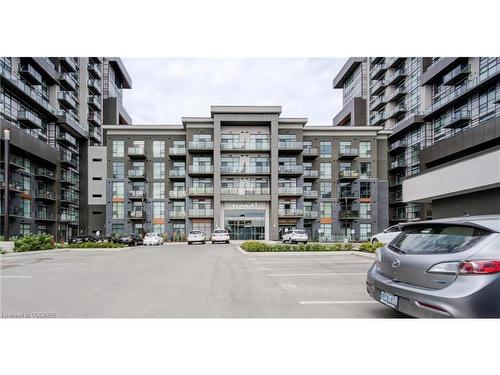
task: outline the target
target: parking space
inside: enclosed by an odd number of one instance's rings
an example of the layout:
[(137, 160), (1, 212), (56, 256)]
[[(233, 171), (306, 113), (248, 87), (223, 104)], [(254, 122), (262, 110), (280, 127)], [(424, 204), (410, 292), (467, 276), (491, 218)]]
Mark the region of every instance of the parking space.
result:
[(371, 300), (365, 290), (366, 273), (373, 260), (368, 257), (343, 253), (242, 253), (235, 244), (211, 244), (191, 246), (184, 244), (167, 244), (153, 247), (140, 246), (118, 250), (111, 249), (60, 251), (3, 256), (0, 261), (1, 268), (2, 314), (9, 317), (13, 314), (40, 312), (54, 313), (56, 317), (113, 317), (256, 318), (269, 318), (400, 317), (399, 313)]

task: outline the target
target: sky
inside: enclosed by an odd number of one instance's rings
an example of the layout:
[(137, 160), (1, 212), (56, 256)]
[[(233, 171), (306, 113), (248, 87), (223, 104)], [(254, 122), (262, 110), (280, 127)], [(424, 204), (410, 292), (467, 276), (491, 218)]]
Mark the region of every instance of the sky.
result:
[(347, 59), (336, 58), (172, 58), (123, 58), (124, 63), (132, 79), (132, 89), (124, 90), (124, 105), (131, 116), (134, 124), (181, 124), (181, 117), (196, 116), (209, 117), (211, 105), (282, 105), (282, 117), (307, 117), (310, 125), (331, 125), (334, 117), (342, 107), (342, 90), (332, 88), (332, 81)]

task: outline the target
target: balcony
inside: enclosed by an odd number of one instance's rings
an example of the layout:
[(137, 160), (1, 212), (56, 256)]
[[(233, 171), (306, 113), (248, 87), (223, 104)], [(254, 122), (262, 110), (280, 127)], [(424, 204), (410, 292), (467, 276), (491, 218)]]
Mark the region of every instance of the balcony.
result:
[(145, 159), (146, 157), (146, 152), (144, 147), (140, 146), (131, 146), (133, 147), (128, 147), (127, 151), (127, 155), (132, 159)]
[(36, 213), (35, 220), (40, 221), (46, 221), (50, 222), (55, 221), (55, 216), (53, 212), (40, 211)]
[(131, 220), (142, 220), (146, 219), (146, 212), (142, 210), (136, 210), (132, 211), (128, 211), (127, 218)]
[(244, 151), (249, 151), (247, 152), (254, 151), (270, 151), (270, 143), (266, 142), (248, 142), (244, 144), (243, 152)]
[(402, 63), (405, 59), (404, 57), (394, 57), (386, 59), (387, 68), (390, 69), (397, 67), (398, 65)]
[(98, 112), (93, 111), (89, 111), (87, 117), (88, 122), (93, 125), (98, 126), (101, 124), (101, 119), (99, 114), (98, 113)]
[(190, 165), (188, 170), (190, 175), (198, 175), (213, 174), (213, 165)]
[(309, 169), (305, 169), (303, 173), (304, 180), (305, 179), (316, 179), (319, 177), (319, 173), (317, 170)]
[(205, 151), (209, 151), (213, 150), (214, 145), (212, 141), (208, 141), (204, 142), (200, 141), (190, 141), (188, 144), (188, 150), (191, 151), (196, 152)]
[(50, 191), (38, 191), (35, 196), (35, 199), (47, 201), (54, 201), (56, 200), (55, 193)]
[(20, 74), (25, 80), (34, 85), (41, 85), (42, 83), (42, 77), (40, 73), (30, 65), (28, 64), (20, 64), (19, 67), (19, 72)]
[(87, 66), (88, 71), (91, 76), (96, 79), (100, 79), (101, 77), (101, 65), (99, 64), (93, 63), (89, 63)]
[(398, 189), (402, 187), (402, 179), (398, 179), (394, 180), (390, 180), (389, 183), (389, 188), (392, 189)]
[(221, 150), (226, 151), (231, 150), (229, 151), (238, 150), (243, 151), (245, 144), (244, 142), (221, 142), (220, 144)]
[(386, 64), (382, 63), (380, 64), (378, 64), (373, 67), (370, 72), (371, 79), (376, 80), (383, 76), (387, 70), (387, 68)]
[(186, 195), (186, 191), (184, 190), (170, 190), (168, 194), (169, 198), (172, 199), (185, 199)]
[(67, 145), (73, 146), (77, 146), (77, 142), (75, 137), (72, 136), (68, 133), (61, 131), (60, 130), (57, 134), (57, 141), (60, 143)]
[(339, 219), (342, 220), (355, 220), (359, 218), (359, 211), (341, 209), (339, 213)]
[(31, 101), (31, 104), (37, 108), (37, 109), (53, 119), (57, 118), (57, 109), (52, 106), (48, 101), (48, 99), (39, 92), (15, 76), (8, 70), (0, 67), (0, 83), (8, 87), (17, 94)]
[(387, 103), (388, 101), (388, 97), (386, 96), (377, 96), (370, 104), (371, 108), (369, 108), (373, 111), (378, 111), (382, 109)]
[(387, 120), (387, 116), (386, 116), (385, 112), (381, 112), (374, 115), (370, 118), (370, 121), (372, 126), (376, 126), (381, 124)]
[(100, 110), (102, 106), (101, 99), (100, 101), (100, 96), (94, 95), (90, 95), (89, 97), (88, 95), (88, 100), (87, 102), (90, 108), (91, 108), (95, 110)]
[(279, 209), (278, 214), (279, 217), (294, 217), (298, 218), (303, 216), (303, 210), (301, 209)]
[(317, 199), (319, 196), (319, 192), (315, 190), (304, 190), (303, 193), (304, 199)]
[(208, 187), (189, 187), (189, 189), (188, 191), (190, 196), (210, 196), (214, 194), (214, 188), (210, 186), (206, 186)]
[(396, 85), (398, 84), (406, 78), (407, 74), (406, 70), (403, 68), (401, 68), (397, 70), (396, 71), (394, 74), (389, 77), (388, 81), (388, 85)]
[(291, 141), (286, 141), (284, 142), (278, 142), (278, 150), (283, 151), (291, 151), (302, 152), (303, 148), (303, 142)]
[(60, 60), (60, 65), (64, 67), (66, 71), (71, 72), (76, 72), (77, 68), (77, 64), (75, 60), (73, 58), (67, 57), (61, 57)]
[(170, 147), (168, 151), (169, 156), (172, 157), (185, 157), (186, 155), (186, 148), (184, 147)]
[(68, 73), (61, 73), (59, 76), (59, 81), (61, 85), (65, 90), (70, 91), (75, 91), (77, 88), (77, 83), (73, 77)]
[(185, 179), (186, 175), (186, 170), (184, 169), (173, 169), (169, 170), (169, 178), (172, 179)]
[(341, 159), (354, 159), (358, 157), (359, 155), (359, 150), (356, 148), (341, 148), (339, 151), (338, 158)]
[(102, 93), (101, 88), (101, 81), (94, 79), (88, 79), (87, 84), (88, 87), (90, 91), (94, 94), (99, 95)]
[(78, 176), (68, 172), (63, 172), (61, 175), (61, 180), (59, 181), (63, 184), (68, 185), (77, 185), (79, 181)]
[(60, 216), (60, 219), (61, 223), (66, 223), (71, 225), (75, 225), (78, 224), (79, 219), (77, 215), (73, 214), (66, 213), (62, 213)]
[(286, 175), (302, 175), (303, 173), (303, 166), (301, 165), (280, 165), (278, 171), (279, 174)]
[(400, 140), (393, 143), (389, 146), (389, 153), (391, 153), (395, 154), (404, 151), (407, 147), (407, 145), (406, 141), (402, 140)]
[(66, 107), (68, 107), (72, 109), (76, 109), (78, 105), (77, 101), (67, 92), (63, 91), (59, 91), (57, 95), (57, 97), (59, 101), (59, 103)]
[(387, 86), (387, 82), (384, 80), (380, 80), (371, 86), (371, 94), (373, 95), (377, 95), (381, 93)]
[(254, 175), (263, 174), (270, 174), (270, 166), (249, 166), (239, 165), (235, 166), (231, 165), (225, 165), (220, 167), (220, 173), (223, 174), (233, 175), (238, 174), (243, 174), (245, 175), (250, 174)]
[(401, 98), (407, 94), (407, 92), (406, 87), (402, 86), (396, 88), (392, 93), (388, 95), (388, 103), (391, 102), (396, 102)]
[(56, 176), (54, 171), (51, 171), (45, 168), (37, 168), (35, 172), (35, 178), (42, 180), (44, 180), (50, 182), (54, 182), (55, 180), (55, 176)]
[(60, 158), (60, 163), (66, 165), (66, 166), (70, 166), (76, 168), (78, 167), (78, 157), (76, 157), (70, 152), (61, 151)]
[(146, 174), (145, 170), (141, 169), (130, 169), (132, 170), (128, 170), (127, 177), (132, 180), (145, 180), (146, 178)]
[(405, 105), (403, 104), (399, 104), (401, 105), (398, 105), (392, 110), (387, 114), (387, 118), (395, 118), (400, 116), (407, 112), (407, 109)]
[(398, 171), (405, 170), (407, 167), (406, 161), (402, 160), (398, 160), (393, 162), (391, 162), (389, 167), (389, 171)]
[(221, 194), (224, 195), (269, 195), (270, 193), (270, 189), (268, 188), (252, 187), (224, 187), (222, 188), (221, 189)]
[(36, 116), (32, 113), (28, 111), (24, 110), (20, 110), (22, 111), (18, 111), (17, 118), (18, 122), (23, 125), (31, 129), (39, 129), (42, 127), (42, 123), (41, 119)]
[(73, 194), (67, 191), (62, 190), (61, 193), (60, 203), (63, 205), (71, 204), (74, 205), (78, 205), (79, 203), (79, 198), (78, 194)]
[(144, 200), (146, 197), (146, 192), (143, 190), (129, 190), (127, 195), (130, 200)]
[(102, 134), (99, 128), (94, 127), (90, 127), (92, 128), (89, 128), (89, 137), (96, 142), (101, 143), (102, 141)]
[(355, 180), (359, 178), (359, 172), (356, 170), (350, 169), (352, 170), (344, 170), (339, 172), (339, 181), (350, 181)]
[(403, 201), (401, 191), (396, 194), (391, 195), (390, 198), (390, 204), (395, 204), (402, 203)]
[(443, 77), (443, 85), (449, 86), (458, 84), (459, 83), (468, 77), (471, 72), (470, 64), (465, 66), (459, 66), (455, 68)]
[(464, 110), (455, 111), (449, 119), (445, 122), (444, 127), (445, 128), (460, 128), (464, 127), (468, 125), (471, 119), (471, 115), (470, 111), (463, 109)]
[(305, 220), (314, 220), (318, 218), (319, 216), (319, 215), (318, 211), (305, 210), (303, 216)]
[(279, 187), (278, 190), (278, 195), (287, 196), (301, 196), (303, 193), (303, 187)]
[(213, 209), (189, 209), (188, 213), (189, 217), (195, 218), (199, 218), (203, 217), (207, 218), (209, 217), (213, 217)]
[(169, 216), (170, 219), (177, 220), (184, 220), (186, 217), (186, 211), (170, 211), (168, 216)]
[(316, 147), (308, 147), (303, 149), (303, 157), (306, 158), (315, 158), (319, 156), (319, 149)]
[(359, 198), (359, 193), (354, 191), (346, 190), (348, 191), (341, 190), (339, 195), (339, 199), (346, 200), (354, 200)]

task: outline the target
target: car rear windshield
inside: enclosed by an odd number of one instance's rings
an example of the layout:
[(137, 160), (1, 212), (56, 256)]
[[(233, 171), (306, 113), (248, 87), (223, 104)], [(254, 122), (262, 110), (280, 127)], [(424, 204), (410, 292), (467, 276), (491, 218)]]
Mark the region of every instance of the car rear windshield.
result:
[(402, 232), (394, 241), (389, 244), (389, 248), (393, 250), (408, 254), (431, 254), (454, 253), (466, 250), (483, 239), (491, 233), (487, 231), (476, 227), (444, 224), (423, 224), (421, 225), (414, 225), (404, 228)]
[(297, 234), (305, 234), (305, 230), (294, 230), (293, 232)]
[(217, 234), (224, 234), (228, 232), (225, 230), (215, 230), (214, 233)]
[(147, 232), (146, 237), (156, 237), (157, 235), (157, 233), (148, 233)]
[(201, 234), (201, 231), (190, 231), (191, 236), (192, 235), (196, 235)]

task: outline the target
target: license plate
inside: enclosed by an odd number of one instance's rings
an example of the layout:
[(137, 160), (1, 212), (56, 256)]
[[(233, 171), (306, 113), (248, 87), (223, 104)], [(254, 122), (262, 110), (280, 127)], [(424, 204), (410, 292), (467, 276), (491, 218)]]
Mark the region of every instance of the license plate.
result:
[(380, 302), (388, 306), (396, 309), (398, 304), (398, 296), (396, 296), (392, 294), (387, 292), (381, 291), (380, 296)]

